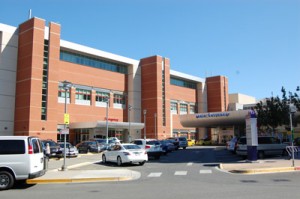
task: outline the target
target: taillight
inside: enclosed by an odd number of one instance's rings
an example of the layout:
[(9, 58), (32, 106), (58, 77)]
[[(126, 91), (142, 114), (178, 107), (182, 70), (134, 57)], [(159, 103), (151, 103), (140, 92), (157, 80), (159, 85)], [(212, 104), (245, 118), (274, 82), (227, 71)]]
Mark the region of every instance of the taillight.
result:
[(148, 149), (152, 147), (150, 145), (146, 145), (145, 148), (146, 149)]
[(28, 147), (28, 154), (33, 154), (33, 149), (32, 145), (29, 144)]

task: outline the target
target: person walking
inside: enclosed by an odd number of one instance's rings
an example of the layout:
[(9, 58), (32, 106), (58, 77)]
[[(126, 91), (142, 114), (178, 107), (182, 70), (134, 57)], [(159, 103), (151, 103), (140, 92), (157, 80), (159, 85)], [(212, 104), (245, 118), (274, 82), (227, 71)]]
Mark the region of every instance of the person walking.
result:
[(46, 145), (46, 156), (49, 160), (50, 156), (50, 152), (51, 154), (50, 150), (50, 146), (48, 142)]

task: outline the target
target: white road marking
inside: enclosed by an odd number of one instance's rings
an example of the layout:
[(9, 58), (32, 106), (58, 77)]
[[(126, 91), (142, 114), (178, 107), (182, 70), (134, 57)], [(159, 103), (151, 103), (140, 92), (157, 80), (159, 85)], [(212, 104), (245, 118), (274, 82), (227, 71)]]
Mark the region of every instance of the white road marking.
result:
[(187, 175), (187, 171), (176, 171), (174, 175)]
[(160, 172), (156, 172), (158, 173), (151, 173), (146, 177), (159, 177), (163, 174)]
[(212, 172), (212, 170), (200, 170), (200, 174), (211, 174)]
[(187, 166), (192, 166), (193, 164), (193, 162), (189, 162), (188, 164), (187, 162)]

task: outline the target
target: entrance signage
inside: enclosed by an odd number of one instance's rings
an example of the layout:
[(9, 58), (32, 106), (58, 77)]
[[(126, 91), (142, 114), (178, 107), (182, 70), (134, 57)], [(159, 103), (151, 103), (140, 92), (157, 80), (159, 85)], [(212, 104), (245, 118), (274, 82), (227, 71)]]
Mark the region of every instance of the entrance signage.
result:
[(228, 112), (220, 112), (218, 113), (203, 113), (194, 115), (197, 117), (195, 118), (212, 118), (223, 117), (227, 117), (231, 114)]
[(257, 150), (258, 142), (257, 125), (257, 121), (256, 114), (254, 110), (250, 110), (252, 111), (249, 111), (247, 116), (246, 117), (246, 132), (247, 146), (247, 150), (248, 160), (253, 161), (257, 161)]

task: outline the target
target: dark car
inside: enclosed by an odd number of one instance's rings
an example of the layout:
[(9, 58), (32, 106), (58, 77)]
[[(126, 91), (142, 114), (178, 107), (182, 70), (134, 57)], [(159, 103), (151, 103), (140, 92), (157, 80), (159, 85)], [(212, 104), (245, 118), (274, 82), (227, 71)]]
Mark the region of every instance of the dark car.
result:
[(56, 157), (61, 158), (63, 155), (62, 151), (59, 144), (52, 140), (42, 140), (41, 143), (42, 141), (42, 146), (45, 154), (46, 152), (46, 145), (49, 144), (50, 150), (49, 158), (50, 157)]
[(179, 142), (178, 138), (169, 137), (171, 138), (167, 138), (167, 140), (170, 140), (174, 145), (177, 151), (179, 148)]
[(84, 141), (76, 145), (76, 149), (77, 148), (79, 153), (86, 153), (90, 152), (99, 153), (101, 150), (101, 146), (97, 141), (93, 140), (94, 141)]

